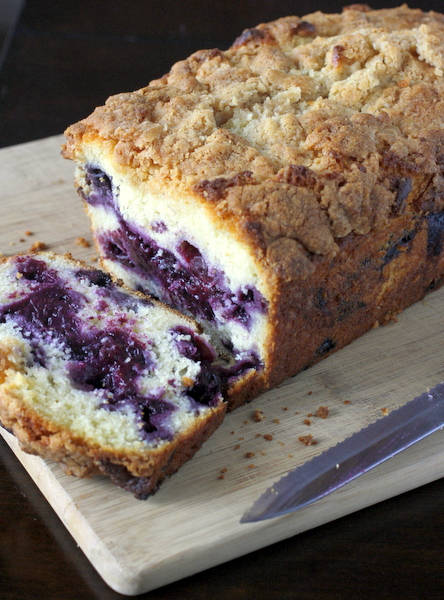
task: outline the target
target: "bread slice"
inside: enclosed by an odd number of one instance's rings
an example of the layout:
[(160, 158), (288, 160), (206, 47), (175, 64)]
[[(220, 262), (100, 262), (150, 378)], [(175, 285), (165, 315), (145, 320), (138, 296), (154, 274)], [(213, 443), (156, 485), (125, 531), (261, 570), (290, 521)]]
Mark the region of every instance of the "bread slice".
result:
[(87, 118), (67, 129), (64, 156), (77, 162), (76, 185), (85, 203), (104, 268), (133, 288), (146, 291), (199, 320), (232, 367), (229, 406), (234, 407), (344, 346), (371, 328), (390, 319), (442, 282), (444, 270), (444, 15), (407, 8), (376, 10), (355, 4), (339, 14), (314, 13), (303, 17), (288, 17), (244, 31), (228, 51), (202, 50), (173, 66), (170, 73), (135, 92), (113, 96)]
[(37, 255), (21, 255), (3, 260), (0, 264), (0, 422), (16, 436), (24, 450), (62, 463), (66, 472), (82, 477), (100, 474), (110, 477), (113, 482), (143, 499), (155, 491), (166, 476), (170, 475), (189, 459), (222, 421), (226, 406), (222, 399), (223, 377), (214, 361), (216, 354), (194, 321), (140, 294), (130, 292), (115, 284), (107, 274), (66, 257), (44, 253)]

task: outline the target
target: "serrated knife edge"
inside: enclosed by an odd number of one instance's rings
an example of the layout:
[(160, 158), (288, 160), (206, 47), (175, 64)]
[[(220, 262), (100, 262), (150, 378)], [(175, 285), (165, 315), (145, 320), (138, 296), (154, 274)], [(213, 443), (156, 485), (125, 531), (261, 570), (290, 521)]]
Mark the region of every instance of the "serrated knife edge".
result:
[(284, 515), (304, 507), (327, 495), (424, 438), (444, 426), (444, 382), (443, 382), (381, 418), (285, 475), (262, 494), (249, 510), (245, 512), (241, 519), (241, 523), (253, 522)]

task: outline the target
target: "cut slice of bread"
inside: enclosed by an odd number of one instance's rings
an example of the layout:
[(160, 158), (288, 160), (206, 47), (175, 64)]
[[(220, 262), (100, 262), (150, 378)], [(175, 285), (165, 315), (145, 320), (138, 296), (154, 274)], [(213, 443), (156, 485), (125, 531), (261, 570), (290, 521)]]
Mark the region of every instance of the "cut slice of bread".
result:
[(192, 456), (223, 419), (226, 407), (222, 397), (223, 377), (215, 362), (216, 353), (194, 321), (138, 293), (132, 293), (113, 283), (107, 274), (66, 257), (44, 253), (36, 255), (21, 255), (3, 260), (0, 265), (0, 422), (17, 437), (24, 450), (62, 463), (66, 472), (83, 477), (101, 473), (139, 498), (145, 498), (155, 491), (165, 477), (173, 473)]

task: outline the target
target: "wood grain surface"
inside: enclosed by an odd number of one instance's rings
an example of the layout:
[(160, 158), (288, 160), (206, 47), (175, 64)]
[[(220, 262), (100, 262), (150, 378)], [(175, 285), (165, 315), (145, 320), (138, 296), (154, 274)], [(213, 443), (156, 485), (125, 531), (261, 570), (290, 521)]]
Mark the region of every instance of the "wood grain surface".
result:
[[(64, 475), (60, 466), (20, 452), (11, 434), (1, 433), (86, 556), (108, 585), (122, 594), (133, 595), (146, 592), (282, 540), (442, 477), (444, 473), (442, 431), (437, 433), (321, 501), (294, 514), (257, 524), (241, 525), (239, 520), (244, 511), (270, 485), (283, 474), (356, 431), (444, 379), (441, 343), (444, 332), (444, 289), (433, 293), (403, 313), (397, 322), (372, 331), (348, 347), (228, 416), (224, 423), (191, 461), (161, 487), (156, 495), (142, 503), (104, 479), (82, 480)], [(0, 203), (3, 219), (0, 235), (0, 250), (4, 255), (25, 251), (36, 242), (42, 242), (55, 252), (70, 252), (76, 257), (95, 263), (95, 254), (93, 246), (86, 247), (78, 238), (91, 241), (88, 222), (72, 184), (73, 165), (60, 157), (61, 136), (57, 136), (0, 150)], [(328, 419), (309, 417), (320, 406), (328, 406)], [(317, 444), (305, 446), (298, 439), (309, 432)], [(263, 411), (265, 419), (259, 423), (254, 420), (255, 409)]]

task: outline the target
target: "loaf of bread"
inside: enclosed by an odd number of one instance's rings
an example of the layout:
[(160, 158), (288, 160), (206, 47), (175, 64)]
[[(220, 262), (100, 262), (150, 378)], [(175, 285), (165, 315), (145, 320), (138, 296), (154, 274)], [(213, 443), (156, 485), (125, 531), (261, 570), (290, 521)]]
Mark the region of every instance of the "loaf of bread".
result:
[(38, 255), (21, 255), (3, 260), (0, 264), (0, 423), (16, 436), (24, 450), (62, 463), (67, 473), (83, 477), (99, 474), (107, 476), (116, 484), (143, 499), (154, 492), (165, 477), (173, 473), (192, 456), (223, 419), (226, 405), (222, 399), (221, 380), (213, 349), (192, 320), (138, 293), (127, 291), (113, 283), (109, 275), (65, 257), (45, 253)]
[(205, 49), (174, 65), (170, 73), (135, 92), (113, 96), (87, 118), (68, 128), (63, 155), (76, 162), (76, 185), (85, 203), (103, 267), (130, 287), (151, 294), (200, 322), (225, 362), (228, 379), (228, 402), (231, 409), (337, 350), (374, 327), (389, 320), (442, 282), (444, 267), (444, 15), (407, 8), (376, 10), (355, 4), (339, 14), (314, 13), (303, 17), (288, 17), (244, 31), (228, 50)]

